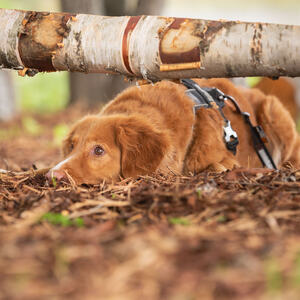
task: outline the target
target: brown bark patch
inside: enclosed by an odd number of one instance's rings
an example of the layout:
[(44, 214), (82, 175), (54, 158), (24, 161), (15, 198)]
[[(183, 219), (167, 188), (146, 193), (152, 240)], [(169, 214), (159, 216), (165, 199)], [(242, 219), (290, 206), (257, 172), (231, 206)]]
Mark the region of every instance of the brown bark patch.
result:
[(23, 22), (24, 27), (19, 39), (19, 48), (20, 56), (24, 65), (28, 68), (32, 68), (41, 71), (55, 71), (52, 62), (52, 58), (58, 48), (62, 46), (63, 38), (68, 36), (70, 30), (67, 25), (68, 20), (75, 15), (67, 14), (56, 14), (36, 12), (28, 12)]
[(196, 26), (195, 25), (195, 20), (186, 19), (180, 18), (176, 18), (173, 22), (165, 31), (162, 35), (159, 48), (161, 62), (164, 64), (189, 63), (194, 62), (200, 62), (200, 53), (199, 46), (200, 38), (195, 33)]
[(222, 29), (230, 29), (231, 26), (236, 24), (236, 22), (211, 21), (176, 18), (170, 26), (166, 29), (162, 35), (160, 45), (160, 57), (163, 64), (189, 63), (194, 62), (200, 62), (202, 56), (204, 56), (209, 50), (211, 43)]

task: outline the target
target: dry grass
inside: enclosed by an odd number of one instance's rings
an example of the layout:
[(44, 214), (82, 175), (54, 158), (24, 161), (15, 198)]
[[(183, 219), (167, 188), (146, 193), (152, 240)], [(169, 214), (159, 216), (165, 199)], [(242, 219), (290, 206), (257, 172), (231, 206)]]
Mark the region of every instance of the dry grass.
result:
[[(4, 159), (29, 170), (24, 172), (0, 172), (0, 299), (172, 299), (176, 300), (205, 299), (299, 299), (300, 293), (300, 172), (287, 167), (279, 172), (267, 172), (263, 170), (237, 170), (222, 174), (203, 173), (193, 177), (164, 177), (159, 175), (126, 180), (115, 184), (103, 183), (97, 186), (58, 185), (54, 187), (46, 183), (43, 170), (37, 171), (30, 167), (27, 156), (20, 152), (13, 159), (9, 146), (21, 142), (15, 139), (1, 145), (2, 153), (9, 154)], [(58, 158), (58, 150), (34, 145), (34, 138), (21, 136), (27, 139), (26, 148), (30, 139), (33, 159), (42, 153), (47, 153), (46, 160), (32, 161), (41, 165)], [(39, 142), (49, 139), (47, 132), (39, 138)]]

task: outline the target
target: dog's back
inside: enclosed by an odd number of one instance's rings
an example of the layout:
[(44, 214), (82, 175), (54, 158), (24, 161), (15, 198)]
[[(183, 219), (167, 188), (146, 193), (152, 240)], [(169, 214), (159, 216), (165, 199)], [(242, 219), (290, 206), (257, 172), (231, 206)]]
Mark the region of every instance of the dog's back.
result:
[(275, 80), (265, 77), (264, 77), (253, 87), (262, 91), (266, 95), (273, 95), (277, 97), (281, 101), (284, 106), (289, 112), (294, 120), (296, 121), (298, 117), (299, 113), (299, 108), (297, 104), (296, 86), (294, 84), (289, 78), (280, 78)]
[[(199, 109), (195, 120), (192, 108), (194, 104), (185, 93), (186, 88), (182, 85), (169, 81), (163, 81), (152, 85), (145, 85), (128, 89), (122, 93), (112, 102), (106, 106), (102, 112), (103, 115), (116, 113), (139, 114), (148, 119), (161, 130), (167, 130), (174, 145), (174, 152), (179, 160), (184, 160), (184, 172), (189, 173), (195, 173), (211, 167), (219, 171), (232, 168), (233, 166), (258, 167), (262, 166), (253, 146), (251, 133), (242, 116), (236, 112), (234, 107), (228, 102), (224, 109), (224, 113), (239, 136), (239, 143), (236, 157), (225, 146), (223, 132), (223, 121), (217, 109)], [(295, 146), (299, 138), (292, 119), (287, 111), (276, 97), (266, 95), (256, 89), (237, 88), (228, 79), (193, 79), (202, 87), (216, 87), (224, 93), (233, 97), (237, 100), (242, 110), (250, 113), (250, 119), (254, 125), (261, 125), (269, 138), (268, 147), (278, 167), (284, 162), (290, 160), (298, 167), (300, 163)]]

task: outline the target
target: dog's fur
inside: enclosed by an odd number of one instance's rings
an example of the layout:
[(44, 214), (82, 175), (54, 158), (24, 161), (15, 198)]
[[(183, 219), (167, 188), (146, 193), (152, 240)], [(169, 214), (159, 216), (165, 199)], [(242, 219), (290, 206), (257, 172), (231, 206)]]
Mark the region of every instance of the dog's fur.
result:
[[(240, 140), (235, 157), (227, 148), (223, 140), (223, 120), (216, 109), (199, 109), (195, 117), (193, 110), (194, 103), (185, 93), (186, 88), (180, 84), (169, 81), (163, 81), (155, 84), (128, 88), (120, 94), (103, 109), (99, 115), (87, 116), (75, 124), (64, 143), (63, 150), (66, 159), (50, 171), (52, 176), (66, 172), (77, 184), (86, 183), (95, 184), (103, 180), (117, 180), (121, 177), (133, 177), (158, 171), (164, 173), (187, 174), (196, 173), (204, 170), (219, 171), (231, 169), (235, 166), (251, 167), (263, 167), (253, 148), (249, 127), (245, 123), (240, 114), (236, 112), (234, 106), (228, 102), (224, 109), (224, 113), (231, 122), (232, 127), (237, 133)], [(226, 94), (233, 96), (238, 102), (242, 110), (250, 113), (253, 124), (260, 124), (264, 129), (269, 139), (267, 146), (274, 160), (278, 167), (288, 160), (297, 169), (300, 165), (300, 140), (291, 116), (275, 96), (267, 96), (258, 90), (237, 88), (229, 81), (224, 79), (194, 79), (201, 87), (217, 87)], [(105, 151), (103, 155), (97, 156), (93, 152), (96, 145), (103, 147)]]
[(299, 110), (297, 102), (297, 92), (295, 83), (289, 78), (281, 78), (274, 80), (267, 77), (263, 77), (254, 87), (260, 90), (267, 95), (274, 95), (283, 103), (285, 108), (290, 112), (294, 120), (297, 121), (299, 113)]

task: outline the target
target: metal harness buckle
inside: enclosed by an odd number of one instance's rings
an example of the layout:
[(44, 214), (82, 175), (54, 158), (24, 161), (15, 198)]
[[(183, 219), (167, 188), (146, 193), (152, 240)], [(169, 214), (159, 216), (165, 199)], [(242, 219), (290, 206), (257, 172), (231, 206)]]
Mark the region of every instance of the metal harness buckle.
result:
[(225, 123), (225, 126), (223, 126), (224, 135), (224, 139), (226, 144), (227, 149), (233, 152), (234, 156), (236, 153), (236, 149), (239, 142), (238, 139), (237, 133), (232, 129), (231, 124), (229, 120), (228, 119)]

